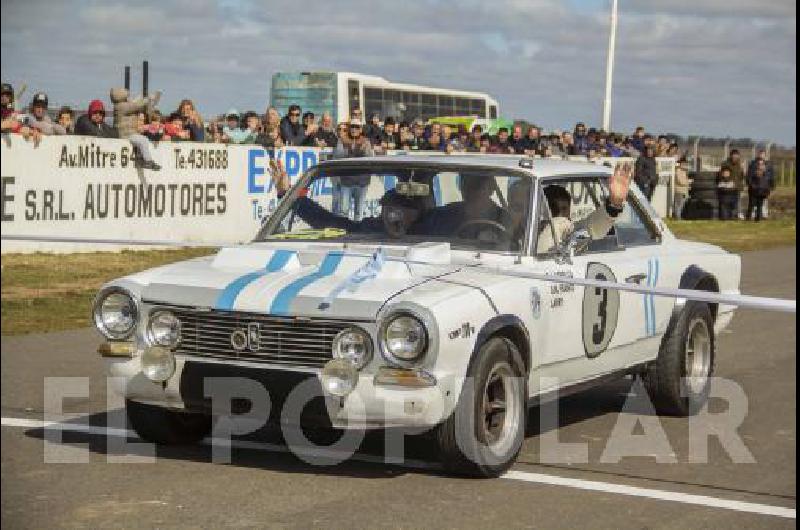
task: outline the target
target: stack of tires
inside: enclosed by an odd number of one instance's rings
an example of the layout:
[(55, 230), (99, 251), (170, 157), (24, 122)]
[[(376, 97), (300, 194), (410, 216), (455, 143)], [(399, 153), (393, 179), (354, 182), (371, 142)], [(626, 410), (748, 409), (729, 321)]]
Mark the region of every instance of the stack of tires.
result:
[(682, 218), (687, 219), (696, 220), (705, 219), (713, 219), (717, 218), (719, 204), (718, 203), (716, 187), (716, 181), (717, 173), (714, 171), (698, 171), (689, 177), (694, 179), (689, 194), (689, 198), (684, 209)]

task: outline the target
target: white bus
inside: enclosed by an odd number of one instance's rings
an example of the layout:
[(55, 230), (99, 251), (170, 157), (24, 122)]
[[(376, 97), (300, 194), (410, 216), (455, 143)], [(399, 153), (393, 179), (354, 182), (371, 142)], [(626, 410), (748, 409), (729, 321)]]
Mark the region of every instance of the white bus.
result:
[(291, 104), (298, 104), (304, 112), (309, 111), (318, 115), (324, 112), (330, 112), (337, 123), (349, 119), (352, 108), (361, 108), (366, 119), (376, 113), (383, 119), (391, 115), (394, 119), (410, 121), (418, 118), (425, 120), (435, 117), (454, 116), (472, 116), (485, 119), (495, 119), (499, 117), (499, 107), (496, 99), (485, 93), (427, 87), (418, 85), (391, 82), (381, 77), (347, 72), (310, 72), (292, 73), (280, 72), (273, 75), (272, 80), (270, 102), (283, 116)]

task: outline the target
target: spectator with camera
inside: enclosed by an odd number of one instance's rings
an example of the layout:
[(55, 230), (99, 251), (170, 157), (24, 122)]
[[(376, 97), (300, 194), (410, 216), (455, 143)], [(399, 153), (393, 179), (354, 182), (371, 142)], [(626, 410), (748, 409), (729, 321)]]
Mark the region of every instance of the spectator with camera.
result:
[(189, 140), (199, 142), (201, 142), (205, 140), (203, 120), (191, 99), (183, 99), (178, 106), (177, 112), (183, 120), (183, 129), (189, 132)]

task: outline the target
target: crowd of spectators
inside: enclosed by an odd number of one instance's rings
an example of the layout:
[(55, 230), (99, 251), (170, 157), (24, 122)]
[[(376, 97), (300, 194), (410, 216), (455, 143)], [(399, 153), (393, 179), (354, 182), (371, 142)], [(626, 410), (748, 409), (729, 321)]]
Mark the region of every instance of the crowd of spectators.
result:
[[(205, 121), (189, 98), (182, 100), (175, 111), (165, 115), (156, 108), (159, 95), (131, 100), (126, 89), (112, 89), (110, 98), (114, 106), (112, 123), (108, 123), (104, 104), (99, 98), (90, 102), (85, 113), (77, 113), (69, 107), (59, 108), (55, 121), (50, 118), (47, 95), (41, 92), (34, 94), (27, 112), (15, 112), (14, 93), (10, 85), (2, 84), (2, 131), (18, 133), (37, 142), (41, 136), (70, 134), (130, 140), (140, 153), (142, 167), (156, 170), (161, 168), (150, 157), (150, 143), (165, 141), (186, 141), (260, 145), (266, 148), (280, 148), (286, 146), (308, 146), (334, 149), (339, 156), (365, 156), (393, 150), (469, 153), (518, 154), (541, 157), (583, 156), (590, 160), (606, 157), (631, 157), (635, 159), (634, 181), (650, 200), (658, 182), (656, 157), (674, 157), (678, 159), (673, 209), (679, 217), (689, 195), (690, 182), (687, 161), (678, 144), (667, 136), (651, 134), (639, 126), (630, 134), (615, 133), (589, 127), (579, 121), (572, 130), (544, 132), (539, 126), (515, 124), (511, 128), (501, 127), (491, 134), (479, 123), (471, 127), (418, 120), (400, 121), (391, 116), (383, 117), (373, 113), (366, 121), (360, 108), (353, 108), (346, 119), (337, 124), (328, 112), (318, 116), (311, 112), (303, 112), (299, 105), (291, 105), (283, 117), (275, 107), (269, 107), (262, 115), (252, 110), (241, 113), (233, 108), (220, 117)], [(717, 180), (717, 189), (720, 219), (739, 217), (739, 203), (745, 189), (748, 193), (747, 218), (761, 219), (764, 201), (774, 186), (772, 169), (763, 152), (745, 170), (739, 154), (735, 149), (721, 167)]]

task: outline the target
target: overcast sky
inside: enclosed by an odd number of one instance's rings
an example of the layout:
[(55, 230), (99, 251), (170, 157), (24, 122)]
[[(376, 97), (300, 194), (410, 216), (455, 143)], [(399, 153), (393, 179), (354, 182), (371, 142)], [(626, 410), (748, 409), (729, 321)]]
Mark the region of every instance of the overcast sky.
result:
[[(108, 88), (121, 85), (124, 64), (133, 64), (133, 87), (141, 87), (141, 60), (150, 59), (150, 89), (163, 89), (162, 110), (171, 110), (183, 96), (192, 98), (205, 116), (232, 108), (263, 111), (268, 101), (271, 75), (277, 71), (350, 71), (374, 74), (402, 82), (485, 91), (498, 98), (505, 117), (528, 119), (549, 129), (570, 127), (579, 119), (598, 126), (601, 118), (610, 0), (418, 0), (414, 1), (340, 0), (332, 1), (146, 0), (126, 2), (86, 0), (2, 0), (2, 80), (18, 86), (27, 82), (26, 104), (35, 90), (46, 90), (52, 102), (85, 105), (96, 96), (108, 102)], [(796, 9), (794, 0), (621, 0), (613, 97), (612, 129), (628, 131), (640, 123), (655, 131), (769, 139), (793, 146), (796, 140)]]

